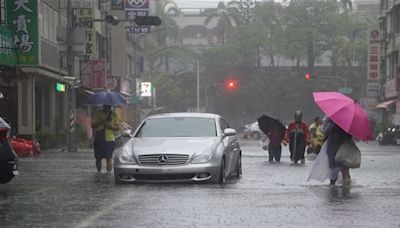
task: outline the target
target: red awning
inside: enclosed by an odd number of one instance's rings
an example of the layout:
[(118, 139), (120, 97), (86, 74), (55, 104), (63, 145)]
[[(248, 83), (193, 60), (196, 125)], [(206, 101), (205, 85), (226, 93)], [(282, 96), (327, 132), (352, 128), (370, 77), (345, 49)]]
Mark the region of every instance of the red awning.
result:
[(386, 109), (392, 104), (396, 103), (398, 100), (396, 99), (392, 100), (391, 100), (380, 103), (376, 105), (376, 108), (379, 109), (379, 108)]

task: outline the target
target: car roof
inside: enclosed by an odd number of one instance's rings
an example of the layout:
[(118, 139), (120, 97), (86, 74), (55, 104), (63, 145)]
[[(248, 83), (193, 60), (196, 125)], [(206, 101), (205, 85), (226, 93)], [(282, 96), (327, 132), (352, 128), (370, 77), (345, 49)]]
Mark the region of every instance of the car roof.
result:
[(220, 115), (215, 114), (211, 113), (199, 113), (185, 112), (181, 112), (179, 113), (168, 113), (152, 115), (146, 118), (147, 119), (165, 118), (172, 117), (187, 117), (204, 118), (212, 118), (210, 119), (220, 118)]

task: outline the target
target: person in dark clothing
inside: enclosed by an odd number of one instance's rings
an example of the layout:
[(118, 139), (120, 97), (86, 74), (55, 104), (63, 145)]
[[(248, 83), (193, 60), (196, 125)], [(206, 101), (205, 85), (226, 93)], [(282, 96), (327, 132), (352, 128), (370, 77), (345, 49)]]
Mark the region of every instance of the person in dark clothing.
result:
[(291, 160), (295, 163), (297, 163), (300, 159), (302, 164), (306, 163), (305, 162), (305, 156), (304, 158), (305, 150), (306, 146), (310, 144), (311, 140), (310, 137), (310, 133), (308, 127), (302, 120), (302, 115), (301, 111), (296, 111), (294, 117), (295, 121), (289, 124), (289, 125), (286, 131), (285, 136), (284, 144), (285, 146), (289, 143), (290, 156)]
[(280, 131), (277, 122), (269, 131), (267, 135), (268, 136), (270, 141), (268, 146), (269, 158), (269, 162), (273, 162), (274, 158), (276, 162), (280, 162), (282, 148), (281, 144), (284, 136), (285, 131)]
[(338, 177), (338, 172), (341, 171), (342, 173), (343, 185), (347, 185), (350, 184), (350, 179), (349, 168), (341, 166), (335, 162), (335, 157), (338, 150), (345, 140), (353, 138), (352, 136), (346, 132), (336, 124), (332, 121), (329, 118), (325, 117), (322, 129), (323, 133), (325, 136), (325, 143), (327, 143), (327, 151), (329, 163), (330, 175), (330, 179), (331, 185), (335, 184)]

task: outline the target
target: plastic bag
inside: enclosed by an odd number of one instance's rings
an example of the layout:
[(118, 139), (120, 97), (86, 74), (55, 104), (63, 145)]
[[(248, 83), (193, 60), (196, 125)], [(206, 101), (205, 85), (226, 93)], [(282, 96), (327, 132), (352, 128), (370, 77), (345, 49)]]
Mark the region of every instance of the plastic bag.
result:
[(342, 145), (339, 148), (336, 154), (335, 158), (335, 162), (341, 165), (342, 166), (350, 168), (359, 168), (361, 163), (361, 153), (359, 149), (356, 145), (353, 140), (349, 139), (345, 141), (344, 141)]

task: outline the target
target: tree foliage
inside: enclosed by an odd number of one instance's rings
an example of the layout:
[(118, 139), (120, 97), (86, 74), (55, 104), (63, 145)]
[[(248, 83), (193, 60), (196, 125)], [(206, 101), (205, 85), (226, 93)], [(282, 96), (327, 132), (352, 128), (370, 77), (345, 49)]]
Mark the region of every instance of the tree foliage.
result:
[[(195, 75), (194, 60), (198, 59), (201, 64), (201, 86), (206, 94), (203, 94), (207, 111), (231, 115), (233, 119), (246, 117), (253, 119), (263, 113), (279, 116), (286, 113), (283, 119), (290, 118), (293, 110), (300, 109), (306, 109), (311, 113), (316, 111), (312, 102), (311, 92), (317, 90), (335, 90), (339, 87), (343, 86), (339, 80), (328, 81), (318, 80), (312, 80), (319, 75), (312, 74), (313, 79), (307, 82), (303, 78), (305, 70), (313, 73), (321, 56), (329, 56), (332, 70), (323, 74), (347, 78), (350, 84), (354, 85), (356, 95), (359, 88), (363, 88), (363, 79), (358, 72), (354, 72), (355, 66), (363, 67), (366, 63), (367, 49), (367, 35), (370, 28), (376, 25), (376, 21), (368, 16), (352, 11), (351, 1), (344, 0), (340, 2), (333, 0), (292, 0), (285, 5), (271, 1), (258, 2), (254, 7), (245, 7), (243, 1), (219, 2), (217, 8), (204, 11), (205, 18), (204, 25), (216, 24), (215, 30), (219, 36), (219, 45), (207, 49), (199, 56), (195, 57), (186, 51), (178, 48), (166, 48), (160, 45), (148, 54), (156, 61), (158, 56), (165, 54), (187, 66), (183, 71), (175, 74), (162, 72), (155, 67), (153, 73), (158, 85), (158, 94), (163, 94), (159, 98), (163, 105), (169, 106), (170, 110), (194, 107), (195, 103)], [(226, 80), (232, 77), (238, 79), (239, 85), (236, 91), (226, 91), (223, 85)], [(285, 67), (289, 61), (293, 65)]]

